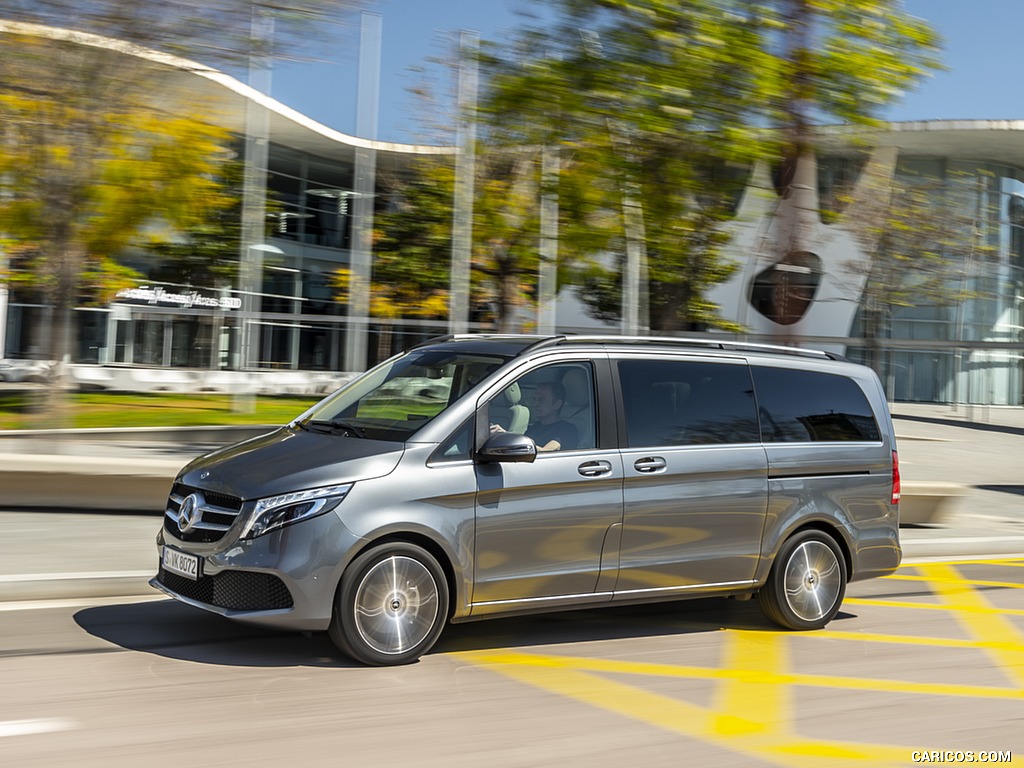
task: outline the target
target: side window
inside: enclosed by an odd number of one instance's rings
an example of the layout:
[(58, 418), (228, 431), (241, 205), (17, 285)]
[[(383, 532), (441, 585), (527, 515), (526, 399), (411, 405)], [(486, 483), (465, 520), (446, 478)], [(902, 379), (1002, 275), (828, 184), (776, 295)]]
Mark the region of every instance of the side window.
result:
[(765, 442), (879, 441), (880, 437), (878, 426), (866, 397), (856, 382), (843, 376), (803, 370), (753, 366), (752, 370), (757, 392), (763, 438)]
[(443, 443), (434, 451), (429, 460), (430, 463), (435, 463), (467, 460), (471, 458), (471, 448), (473, 437), (474, 418), (470, 418), (465, 422)]
[(596, 445), (594, 380), (592, 364), (575, 362), (551, 365), (536, 369), (524, 375), (487, 403), (487, 417), (491, 432), (508, 431), (527, 435), (535, 441), (540, 451), (593, 449)]
[(622, 389), (628, 447), (671, 446), (706, 444), (749, 443), (758, 441), (755, 401), (748, 367), (744, 364), (667, 360), (625, 360), (617, 363)]

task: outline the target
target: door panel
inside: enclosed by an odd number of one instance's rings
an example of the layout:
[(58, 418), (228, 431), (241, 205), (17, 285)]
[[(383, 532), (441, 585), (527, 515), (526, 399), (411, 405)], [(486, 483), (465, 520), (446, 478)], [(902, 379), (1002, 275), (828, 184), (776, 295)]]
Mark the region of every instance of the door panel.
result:
[[(691, 446), (622, 451), (625, 470), (624, 519), (617, 593), (624, 590), (666, 589), (703, 584), (720, 584), (752, 579), (757, 565), (767, 506), (766, 454), (761, 446)], [(643, 471), (654, 459), (664, 463), (663, 470)]]
[[(602, 552), (609, 529), (622, 521), (622, 469), (620, 455), (610, 450), (541, 455), (532, 463), (483, 464), (477, 467), (478, 491), (474, 603), (587, 594), (595, 591), (601, 570)], [(593, 474), (594, 464), (602, 465), (600, 474)]]
[[(594, 595), (599, 583), (607, 600), (615, 578), (622, 511), (623, 462), (614, 440), (615, 425), (595, 406), (612, 401), (607, 360), (563, 359), (556, 363), (534, 367), (516, 378), (522, 402), (530, 412), (525, 434), (551, 446), (545, 427), (556, 421), (573, 425), (558, 442), (559, 450), (540, 451), (533, 463), (478, 464), (474, 602), (478, 613), (488, 609), (480, 603), (544, 599), (573, 595)], [(512, 382), (502, 381), (479, 415), (488, 414), (490, 402), (502, 403), (500, 398)], [(490, 431), (492, 419), (487, 418), (486, 431)]]
[(754, 578), (767, 511), (767, 463), (765, 451), (759, 441), (753, 386), (745, 360), (651, 357), (616, 360), (622, 415), (620, 433), (623, 437), (624, 509), (619, 575), (615, 593), (642, 590), (681, 590), (701, 585), (742, 583)]

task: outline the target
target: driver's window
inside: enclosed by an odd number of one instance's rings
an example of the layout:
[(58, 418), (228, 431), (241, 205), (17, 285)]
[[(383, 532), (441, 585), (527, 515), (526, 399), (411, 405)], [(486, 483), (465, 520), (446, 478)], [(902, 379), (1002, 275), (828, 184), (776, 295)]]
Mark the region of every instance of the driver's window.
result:
[(523, 376), (492, 399), (488, 405), (489, 427), (491, 434), (502, 431), (524, 434), (532, 438), (540, 452), (588, 449), (595, 448), (595, 404), (592, 366), (588, 363), (562, 363), (533, 370)]

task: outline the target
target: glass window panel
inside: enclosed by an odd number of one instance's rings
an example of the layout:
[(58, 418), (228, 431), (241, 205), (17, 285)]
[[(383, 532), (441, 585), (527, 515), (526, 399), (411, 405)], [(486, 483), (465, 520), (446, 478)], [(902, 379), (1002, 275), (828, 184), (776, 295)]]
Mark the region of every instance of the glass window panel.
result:
[(488, 403), (488, 423), (502, 430), (526, 435), (534, 440), (540, 451), (593, 449), (596, 441), (593, 376), (591, 364), (586, 363), (568, 363), (547, 366), (529, 372), (503, 391)]
[(831, 374), (800, 370), (754, 366), (752, 370), (757, 392), (762, 433), (764, 442), (875, 441), (881, 439), (878, 427), (864, 393), (854, 381), (845, 377)]
[(739, 364), (661, 360), (632, 360), (619, 362), (619, 367), (625, 412), (628, 446), (635, 447), (758, 442), (758, 435), (753, 389), (747, 365)]

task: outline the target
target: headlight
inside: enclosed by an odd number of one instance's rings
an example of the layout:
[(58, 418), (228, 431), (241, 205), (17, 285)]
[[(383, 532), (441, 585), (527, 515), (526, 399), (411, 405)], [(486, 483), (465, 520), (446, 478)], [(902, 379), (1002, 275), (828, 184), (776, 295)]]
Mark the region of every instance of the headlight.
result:
[(258, 500), (243, 528), (240, 538), (247, 539), (256, 537), (273, 530), (284, 526), (330, 512), (343, 500), (353, 485), (346, 484), (290, 493)]

